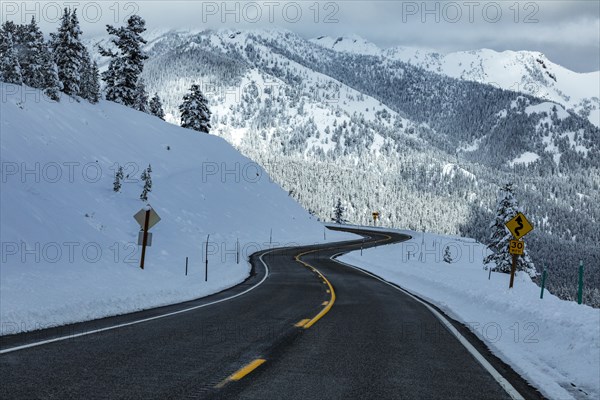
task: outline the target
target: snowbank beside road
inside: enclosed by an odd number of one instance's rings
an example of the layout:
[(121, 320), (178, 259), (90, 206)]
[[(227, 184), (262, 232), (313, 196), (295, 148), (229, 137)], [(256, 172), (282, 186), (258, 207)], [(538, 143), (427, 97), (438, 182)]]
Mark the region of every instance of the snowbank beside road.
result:
[[(509, 274), (493, 273), (488, 281), (488, 272), (483, 269), (482, 260), (487, 251), (486, 246), (469, 239), (405, 231), (414, 238), (404, 243), (364, 250), (362, 258), (358, 251), (340, 257), (341, 261), (360, 267), (402, 287), (436, 305), (451, 317), (467, 325), (495, 354), (512, 367), (550, 399), (600, 399), (600, 310), (573, 302), (562, 300), (547, 292), (540, 300), (540, 288), (525, 274), (517, 274), (513, 290), (508, 289)], [(453, 260), (451, 264), (443, 261), (445, 247), (449, 247)]]

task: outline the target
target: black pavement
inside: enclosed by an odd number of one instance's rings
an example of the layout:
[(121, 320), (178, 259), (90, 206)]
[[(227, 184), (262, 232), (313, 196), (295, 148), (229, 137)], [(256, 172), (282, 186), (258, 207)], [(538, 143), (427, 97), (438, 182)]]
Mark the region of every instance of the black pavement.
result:
[[(224, 300), (220, 302), (162, 318), (5, 353), (0, 356), (0, 399), (15, 399), (323, 399), (509, 399), (508, 394), (425, 306), (390, 286), (329, 259), (337, 252), (406, 240), (406, 235), (364, 231), (368, 239), (341, 243), (276, 250), (262, 256), (269, 269), (268, 278), (253, 290), (232, 299), (223, 300), (241, 293), (263, 281), (265, 269), (259, 259), (260, 253), (252, 256), (253, 274), (242, 285), (203, 299), (147, 311), (25, 334), (0, 338), (0, 350), (136, 321)], [(482, 343), (476, 343), (483, 353), (526, 398), (539, 398), (539, 394), (525, 383), (508, 367), (491, 355)], [(307, 265), (303, 265), (295, 259), (298, 254)], [(331, 286), (336, 297), (333, 307)]]

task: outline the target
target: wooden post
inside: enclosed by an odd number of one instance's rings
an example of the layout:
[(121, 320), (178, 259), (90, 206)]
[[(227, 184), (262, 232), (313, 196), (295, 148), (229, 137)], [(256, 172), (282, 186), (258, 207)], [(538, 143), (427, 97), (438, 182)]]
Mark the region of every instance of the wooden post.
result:
[(513, 287), (514, 282), (514, 278), (516, 270), (516, 267), (518, 255), (514, 254), (512, 256), (512, 265), (511, 269), (510, 280), (509, 289)]
[(150, 209), (148, 209), (145, 214), (145, 218), (143, 234), (142, 247), (142, 251), (140, 263), (140, 268), (144, 270), (145, 255), (147, 243), (148, 235), (148, 230), (150, 214)]

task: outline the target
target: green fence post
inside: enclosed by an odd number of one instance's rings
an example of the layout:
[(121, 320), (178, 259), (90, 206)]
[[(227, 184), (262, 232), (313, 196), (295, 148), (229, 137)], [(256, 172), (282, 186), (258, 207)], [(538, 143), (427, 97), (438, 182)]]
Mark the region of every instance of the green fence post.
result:
[(547, 271), (545, 267), (544, 268), (542, 274), (541, 288), (540, 299), (543, 299), (545, 284), (546, 279), (547, 275)]
[(584, 271), (583, 260), (580, 260), (579, 271), (579, 275), (578, 294), (578, 304), (582, 304), (583, 296), (583, 275)]

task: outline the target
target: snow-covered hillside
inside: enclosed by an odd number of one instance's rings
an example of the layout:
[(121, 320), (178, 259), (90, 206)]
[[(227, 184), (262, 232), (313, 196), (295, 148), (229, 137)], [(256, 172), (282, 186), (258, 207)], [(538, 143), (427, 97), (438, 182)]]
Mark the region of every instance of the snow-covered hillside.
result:
[(455, 52), (444, 54), (434, 50), (410, 47), (396, 47), (388, 49), (380, 49), (374, 44), (355, 35), (350, 35), (337, 38), (323, 36), (310, 41), (324, 47), (338, 51), (381, 57), (383, 59), (403, 61), (436, 73), (455, 78), (489, 84), (505, 89), (524, 93), (556, 102), (586, 117), (596, 126), (600, 126), (600, 71), (585, 73), (577, 73), (552, 62), (543, 53), (532, 51), (507, 51), (499, 52), (488, 49)]
[[(24, 87), (1, 84), (1, 156), (2, 168), (1, 213), (2, 261), (0, 269), (0, 315), (4, 334), (118, 314), (204, 296), (243, 281), (250, 271), (245, 257), (259, 249), (298, 243), (313, 243), (323, 240), (323, 227), (270, 179), (263, 169), (240, 154), (221, 138), (183, 129), (146, 114), (106, 101), (93, 105), (64, 96), (59, 103), (48, 100), (39, 91)], [(145, 271), (139, 269), (138, 225), (132, 216), (146, 204), (139, 199), (142, 188), (140, 174), (149, 164), (152, 168), (152, 190), (148, 201), (163, 220), (153, 228), (153, 244), (148, 248)], [(126, 177), (120, 193), (112, 192), (116, 165), (123, 166)], [(202, 249), (209, 234), (209, 281), (205, 284)], [(327, 233), (328, 241), (351, 236), (338, 233)], [(236, 264), (235, 251), (238, 239), (242, 256), (240, 264)], [(190, 260), (188, 277), (184, 276), (186, 256)]]

